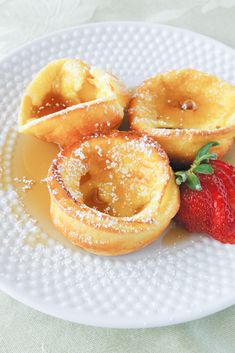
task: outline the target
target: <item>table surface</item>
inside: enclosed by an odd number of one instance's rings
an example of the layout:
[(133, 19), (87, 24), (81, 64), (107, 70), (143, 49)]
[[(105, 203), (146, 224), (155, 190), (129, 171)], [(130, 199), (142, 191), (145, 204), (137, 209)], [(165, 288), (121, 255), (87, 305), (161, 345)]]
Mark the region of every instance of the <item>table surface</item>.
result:
[[(226, 353), (235, 352), (235, 337), (234, 333), (235, 321), (235, 306), (209, 317), (180, 325), (162, 328), (131, 330), (103, 329), (80, 325), (53, 318), (29, 308), (0, 292), (0, 353), (22, 353), (64, 353), (77, 352), (86, 353), (90, 352), (125, 353), (151, 353), (155, 352), (166, 353), (197, 353), (201, 352)], [(207, 35), (223, 42), (231, 47), (235, 47), (234, 23), (235, 19), (235, 0), (187, 0), (128, 0), (128, 2), (120, 0), (59, 0), (55, 1), (17, 0), (0, 0), (0, 58), (24, 43), (46, 33), (67, 27), (89, 22), (131, 20), (162, 23), (185, 28)]]

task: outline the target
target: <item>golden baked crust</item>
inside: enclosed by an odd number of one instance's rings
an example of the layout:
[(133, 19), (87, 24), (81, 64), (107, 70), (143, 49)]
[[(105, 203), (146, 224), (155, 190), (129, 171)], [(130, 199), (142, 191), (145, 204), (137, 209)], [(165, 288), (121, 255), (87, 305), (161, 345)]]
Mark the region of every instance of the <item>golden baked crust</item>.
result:
[(39, 72), (32, 82), (28, 86), (22, 99), (19, 115), (19, 131), (23, 133), (32, 134), (41, 139), (49, 142), (53, 142), (64, 146), (76, 142), (78, 137), (98, 132), (106, 132), (119, 126), (123, 118), (124, 109), (128, 102), (129, 98), (129, 94), (124, 85), (120, 83), (116, 77), (101, 70), (89, 66), (79, 59), (59, 59), (49, 64)]
[(147, 245), (157, 238), (167, 226), (178, 210), (179, 206), (179, 190), (175, 183), (174, 177), (167, 156), (158, 143), (149, 137), (139, 135), (133, 132), (126, 132), (114, 131), (107, 135), (88, 136), (81, 139), (74, 145), (66, 148), (59, 155), (50, 168), (48, 176), (48, 184), (51, 201), (51, 216), (56, 227), (69, 239), (75, 244), (93, 253), (104, 255), (119, 255), (134, 251)]
[(141, 133), (145, 133), (150, 135), (159, 142), (168, 155), (171, 161), (182, 164), (187, 163), (191, 163), (194, 159), (197, 151), (205, 144), (210, 141), (218, 141), (220, 144), (212, 149), (221, 157), (224, 155), (232, 145), (235, 133), (235, 87), (215, 77), (199, 71), (190, 69), (181, 69), (159, 74), (145, 81), (142, 85), (138, 87), (131, 99), (129, 106), (128, 113), (131, 129), (136, 130)]

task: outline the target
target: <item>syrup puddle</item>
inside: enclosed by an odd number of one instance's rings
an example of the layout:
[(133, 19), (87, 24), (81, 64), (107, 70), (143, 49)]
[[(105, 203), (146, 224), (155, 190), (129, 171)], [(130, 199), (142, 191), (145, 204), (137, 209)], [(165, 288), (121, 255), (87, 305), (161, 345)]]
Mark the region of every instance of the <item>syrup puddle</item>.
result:
[[(50, 219), (49, 206), (50, 204), (49, 195), (46, 182), (41, 181), (47, 177), (48, 169), (52, 161), (56, 156), (59, 151), (58, 147), (55, 145), (40, 141), (34, 137), (25, 135), (19, 135), (15, 148), (12, 167), (12, 172), (15, 186), (27, 210), (35, 218), (48, 221)], [(24, 191), (24, 179), (25, 179), (32, 183), (31, 187), (27, 190)]]
[[(56, 230), (52, 222), (50, 214), (50, 199), (46, 181), (44, 180), (47, 176), (48, 170), (51, 163), (59, 151), (58, 145), (44, 142), (30, 135), (19, 135), (16, 142), (14, 152), (12, 163), (12, 175), (14, 182), (15, 189), (19, 195), (25, 210), (30, 216), (38, 222), (42, 230), (55, 239), (73, 248), (73, 245)], [(39, 234), (38, 242), (42, 243)]]
[(187, 230), (182, 227), (178, 225), (174, 222), (172, 222), (172, 223), (164, 236), (162, 240), (162, 245), (169, 247), (173, 247), (179, 244), (182, 244), (187, 242), (193, 239), (193, 235), (187, 231)]

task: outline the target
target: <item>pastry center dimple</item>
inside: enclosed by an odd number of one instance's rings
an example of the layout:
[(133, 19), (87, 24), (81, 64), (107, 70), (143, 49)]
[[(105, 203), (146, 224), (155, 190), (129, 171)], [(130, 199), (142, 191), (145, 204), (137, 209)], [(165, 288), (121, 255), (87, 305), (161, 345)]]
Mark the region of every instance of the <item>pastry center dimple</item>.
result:
[(49, 92), (44, 98), (40, 106), (32, 106), (32, 115), (34, 118), (38, 118), (57, 112), (62, 110), (72, 105), (72, 101), (68, 99), (64, 99), (61, 95), (53, 92)]
[(110, 208), (107, 202), (103, 201), (100, 196), (100, 191), (98, 187), (94, 187), (88, 195), (85, 195), (84, 200), (85, 203), (88, 207), (96, 209), (100, 211), (101, 212), (109, 214)]
[(190, 99), (188, 99), (186, 100), (181, 103), (180, 102), (180, 106), (181, 110), (187, 111), (185, 110), (190, 110), (194, 111), (197, 110), (197, 105), (194, 100)]

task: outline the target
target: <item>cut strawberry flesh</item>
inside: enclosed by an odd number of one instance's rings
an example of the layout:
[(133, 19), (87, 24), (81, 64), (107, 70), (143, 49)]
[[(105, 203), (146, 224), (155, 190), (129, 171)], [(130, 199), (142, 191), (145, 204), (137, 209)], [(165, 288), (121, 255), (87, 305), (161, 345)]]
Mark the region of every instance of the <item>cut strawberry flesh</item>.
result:
[(211, 162), (211, 164), (214, 170), (214, 174), (218, 176), (218, 177), (223, 183), (225, 185), (228, 196), (229, 201), (235, 215), (235, 168), (232, 166), (220, 160), (215, 160)]
[(234, 211), (231, 205), (228, 195), (227, 187), (224, 183), (222, 179), (215, 172), (213, 175), (207, 176), (206, 186), (210, 192), (212, 196), (213, 204), (213, 213), (212, 226), (208, 233), (218, 240), (225, 243), (229, 242), (230, 243), (235, 243), (235, 222)]

